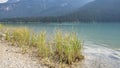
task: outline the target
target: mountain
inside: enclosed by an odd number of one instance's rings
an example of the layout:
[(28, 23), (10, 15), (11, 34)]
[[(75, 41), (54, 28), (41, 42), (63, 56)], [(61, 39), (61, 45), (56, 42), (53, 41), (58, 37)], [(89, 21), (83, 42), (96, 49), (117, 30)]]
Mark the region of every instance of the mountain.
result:
[(91, 21), (89, 22), (93, 21), (102, 22), (120, 22), (120, 6), (119, 8), (120, 4), (120, 0), (97, 0), (95, 1), (90, 3), (86, 5), (81, 8), (79, 8), (79, 10), (71, 14), (67, 15), (64, 16), (68, 18), (68, 19), (72, 18), (72, 20), (85, 21), (89, 21), (87, 22)]
[[(73, 10), (69, 12), (66, 10), (70, 10), (66, 8), (68, 7), (64, 7), (64, 10), (63, 8), (58, 11), (54, 11), (57, 10), (58, 7), (52, 8), (46, 9), (48, 10), (43, 11), (43, 13), (41, 12), (42, 13), (41, 16), (34, 16), (20, 17), (8, 19), (4, 19), (1, 21), (27, 21), (25, 22), (30, 21), (37, 21), (50, 22), (54, 22), (58, 21), (59, 22), (70, 21), (74, 21), (89, 22), (120, 22), (120, 7), (119, 9), (120, 4), (120, 0), (93, 0), (95, 1), (91, 0), (93, 2), (89, 2), (88, 4), (88, 0), (85, 5), (80, 6)], [(74, 2), (76, 0), (66, 0), (67, 1), (74, 5), (76, 5), (74, 4), (78, 1)], [(81, 5), (80, 3), (82, 2), (78, 2), (79, 5)], [(56, 3), (57, 6), (58, 4), (58, 3), (62, 2), (59, 0), (61, 2)], [(62, 9), (65, 12), (65, 13), (62, 12)], [(30, 13), (32, 14), (32, 10)], [(75, 7), (78, 6), (77, 4)], [(52, 11), (54, 14), (51, 13)], [(54, 1), (53, 3), (55, 4)], [(66, 1), (64, 0), (62, 0), (64, 1)], [(60, 14), (62, 13), (64, 14)], [(50, 13), (49, 12), (50, 10)], [(45, 15), (42, 15), (43, 14)]]
[(38, 17), (53, 16), (59, 16), (73, 12), (77, 10), (79, 10), (77, 9), (87, 4), (92, 1), (94, 0), (9, 0), (8, 2), (0, 4), (0, 18), (9, 18), (24, 17)]

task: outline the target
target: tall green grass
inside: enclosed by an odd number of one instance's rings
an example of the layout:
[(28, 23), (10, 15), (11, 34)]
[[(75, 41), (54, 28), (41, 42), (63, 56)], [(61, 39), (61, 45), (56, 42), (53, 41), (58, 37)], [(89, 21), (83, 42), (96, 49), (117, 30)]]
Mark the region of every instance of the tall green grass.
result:
[(48, 52), (50, 51), (48, 46), (47, 48), (46, 36), (46, 32), (42, 32), (38, 35), (37, 39), (37, 43), (38, 53), (40, 57), (48, 57), (50, 53)]
[(63, 47), (64, 49), (63, 42), (64, 40), (63, 39), (62, 32), (58, 31), (55, 36), (54, 40), (55, 46), (55, 54), (53, 55), (57, 56), (57, 60), (58, 59), (60, 58), (60, 62), (62, 62), (63, 54)]
[(4, 28), (3, 27), (2, 23), (1, 25), (0, 23), (0, 29)]
[(24, 46), (22, 45), (28, 46), (30, 42), (30, 31), (26, 28), (18, 28), (14, 30), (13, 29), (11, 40), (15, 42), (15, 44), (16, 42), (18, 46)]
[(4, 25), (0, 24), (0, 38), (1, 40), (3, 36), (2, 32), (3, 34), (2, 28), (3, 30), (3, 26)]
[(58, 30), (58, 32), (57, 30), (54, 36), (51, 35), (53, 39), (50, 40), (54, 41), (52, 43), (49, 41), (47, 41), (48, 37), (47, 39), (47, 35), (45, 31), (41, 31), (39, 34), (35, 34), (30, 31), (29, 29), (25, 28), (17, 28), (13, 29), (10, 29), (6, 30), (5, 35), (6, 33), (6, 40), (10, 42), (14, 45), (16, 45), (20, 47), (21, 47), (23, 52), (27, 52), (25, 51), (30, 47), (28, 46), (35, 47), (36, 50), (37, 48), (37, 54), (42, 58), (47, 58), (51, 59), (52, 56), (52, 60), (58, 61), (58, 63), (68, 64), (72, 64), (73, 62), (80, 61), (85, 58), (84, 57), (82, 54), (82, 48), (83, 50), (82, 46), (83, 46), (81, 42), (78, 38), (76, 33), (63, 33), (63, 32)]
[(6, 37), (5, 39), (8, 41), (11, 41), (11, 36), (9, 31), (7, 29), (5, 33)]
[(30, 47), (33, 47), (31, 46), (36, 47), (37, 45), (37, 39), (38, 39), (36, 34), (34, 33), (32, 33), (30, 39)]
[(8, 29), (5, 34), (6, 34), (6, 40), (12, 43), (12, 45), (16, 45), (20, 47), (21, 47), (23, 53), (25, 53), (29, 47), (30, 43), (30, 30), (26, 28), (17, 28), (13, 29)]
[(54, 55), (58, 57), (56, 58), (60, 60), (58, 61), (62, 63), (72, 64), (72, 62), (74, 62), (78, 60), (80, 61), (80, 60), (84, 58), (82, 55), (82, 51), (81, 53), (82, 49), (82, 44), (79, 39), (78, 39), (76, 34), (75, 33), (73, 34), (67, 34), (63, 35), (63, 33), (58, 31), (57, 33), (56, 31), (55, 39), (54, 40), (56, 48), (55, 50), (55, 54)]

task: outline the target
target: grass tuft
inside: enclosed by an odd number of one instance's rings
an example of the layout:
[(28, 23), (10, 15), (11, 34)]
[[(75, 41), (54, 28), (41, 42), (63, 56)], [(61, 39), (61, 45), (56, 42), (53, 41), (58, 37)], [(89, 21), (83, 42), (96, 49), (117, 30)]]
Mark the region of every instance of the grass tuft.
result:
[(20, 47), (21, 47), (22, 51), (22, 53), (25, 53), (29, 47), (30, 43), (30, 31), (26, 28), (17, 28), (15, 29), (8, 29), (5, 34), (6, 34), (6, 40), (12, 43), (12, 45), (16, 45)]
[(18, 28), (14, 30), (13, 31), (11, 40), (16, 42), (18, 46), (28, 45), (26, 46), (28, 46), (30, 42), (30, 31), (26, 28)]
[[(47, 39), (48, 41), (47, 36), (45, 31), (40, 32), (40, 34), (38, 35), (30, 32), (30, 30), (26, 28), (17, 28), (15, 29), (7, 29), (5, 33), (6, 37), (6, 40), (10, 42), (14, 45), (16, 45), (20, 47), (21, 47), (23, 53), (25, 53), (30, 46), (33, 47), (35, 47), (37, 50), (37, 54), (42, 58), (47, 58), (51, 60), (52, 57), (52, 60), (58, 61), (59, 64), (69, 64), (69, 65), (73, 63), (74, 62), (80, 61), (85, 58), (84, 57), (82, 54), (82, 48), (83, 50), (82, 46), (83, 46), (81, 42), (78, 38), (76, 33), (71, 33), (67, 34), (67, 33), (65, 34), (61, 32), (63, 31), (57, 31), (54, 36), (52, 41), (54, 42), (47, 41)], [(1, 27), (3, 25), (0, 25), (0, 29)]]
[(67, 34), (63, 35), (62, 32), (58, 31), (55, 36), (55, 40), (54, 40), (56, 48), (55, 50), (55, 54), (54, 54), (57, 58), (58, 60), (59, 58), (59, 62), (62, 63), (72, 64), (72, 62), (76, 62), (78, 60), (79, 61), (85, 58), (82, 56), (82, 51), (81, 53), (82, 48), (82, 44), (79, 39), (78, 39), (76, 34), (75, 33), (73, 34)]
[(37, 44), (38, 52), (39, 56), (43, 58), (44, 57), (48, 57), (49, 55), (49, 51), (50, 51), (48, 47), (47, 48), (46, 39), (46, 33), (45, 32), (41, 32), (38, 36), (37, 40)]
[(0, 23), (0, 29), (4, 28), (3, 27), (2, 23), (1, 25)]
[(34, 34), (31, 34), (30, 41), (30, 47), (33, 47), (31, 46), (36, 47), (37, 45), (37, 39), (38, 39), (36, 34), (32, 33)]

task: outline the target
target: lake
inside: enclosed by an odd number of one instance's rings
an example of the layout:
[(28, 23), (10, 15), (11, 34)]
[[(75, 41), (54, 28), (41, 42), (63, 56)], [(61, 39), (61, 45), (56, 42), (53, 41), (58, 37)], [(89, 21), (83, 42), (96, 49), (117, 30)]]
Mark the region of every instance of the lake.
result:
[(21, 23), (13, 24), (14, 23), (4, 24), (10, 27), (22, 27), (20, 26), (24, 27), (24, 26), (29, 28), (35, 32), (39, 33), (39, 32), (44, 30), (46, 31), (48, 35), (52, 35), (56, 30), (61, 30), (61, 31), (70, 33), (71, 32), (76, 32), (79, 38), (80, 39), (86, 44), (92, 45), (95, 44), (101, 46), (102, 46), (113, 49), (118, 50), (120, 49), (120, 23), (81, 23), (77, 22), (79, 23), (74, 22), (72, 23), (73, 22), (69, 23), (39, 23), (34, 22), (27, 24), (23, 23), (19, 24)]

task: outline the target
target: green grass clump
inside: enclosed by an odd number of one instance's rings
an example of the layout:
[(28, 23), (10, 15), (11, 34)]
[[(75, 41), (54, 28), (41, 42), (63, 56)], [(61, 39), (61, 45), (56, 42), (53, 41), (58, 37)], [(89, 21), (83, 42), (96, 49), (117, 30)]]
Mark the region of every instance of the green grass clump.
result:
[(30, 42), (30, 47), (33, 47), (31, 46), (36, 47), (37, 45), (37, 35), (33, 33), (32, 35), (31, 33)]
[(4, 25), (0, 24), (0, 41), (2, 39), (3, 35), (3, 26)]
[(9, 31), (7, 30), (5, 33), (6, 37), (4, 38), (8, 41), (11, 41), (11, 36)]
[(22, 45), (29, 46), (30, 40), (30, 31), (26, 28), (18, 28), (14, 30), (13, 29), (11, 40), (15, 42), (18, 46), (24, 46)]
[(46, 37), (46, 33), (44, 32), (42, 32), (38, 35), (37, 40), (37, 44), (38, 52), (39, 56), (43, 58), (48, 57), (50, 53), (48, 52), (50, 51), (48, 47), (47, 48)]
[(0, 29), (4, 28), (3, 27), (2, 23), (1, 25), (0, 23)]
[(79, 60), (84, 59), (84, 56), (82, 54), (82, 48), (83, 50), (82, 45), (81, 41), (80, 41), (75, 33), (74, 33), (70, 35), (71, 39), (70, 37), (70, 42), (69, 42), (72, 48), (71, 49), (73, 54), (72, 58), (73, 56), (72, 61), (77, 61), (75, 60), (81, 61)]
[(72, 62), (74, 62), (78, 60), (79, 61), (83, 59), (84, 57), (82, 55), (82, 51), (81, 53), (82, 47), (82, 45), (80, 41), (77, 37), (76, 34), (69, 34), (63, 35), (62, 32), (60, 32), (58, 31), (55, 36), (55, 40), (54, 40), (56, 48), (54, 56), (55, 55), (61, 64), (62, 63), (72, 64)]
[(21, 47), (23, 53), (25, 53), (29, 47), (30, 45), (30, 31), (26, 28), (17, 28), (15, 29), (11, 29), (7, 30), (5, 34), (6, 34), (6, 40), (12, 43), (12, 45), (16, 45), (20, 47)]
[[(33, 34), (31, 33), (29, 29), (25, 28), (18, 28), (14, 29), (7, 29), (6, 32), (5, 30), (6, 40), (10, 42), (14, 45), (16, 45), (22, 48), (23, 53), (27, 52), (25, 51), (30, 47), (28, 46), (34, 47), (36, 47), (34, 48), (38, 50), (36, 51), (38, 55), (42, 58), (47, 58), (51, 60), (51, 59), (57, 61), (61, 64), (61, 63), (65, 64), (69, 64), (69, 65), (73, 63), (74, 62), (79, 61), (85, 58), (84, 57), (82, 54), (82, 48), (83, 50), (82, 46), (83, 46), (81, 42), (78, 38), (76, 34), (74, 33), (68, 34), (64, 34), (60, 31), (57, 31), (53, 37), (52, 42), (48, 41), (46, 40), (48, 40), (47, 37), (46, 32), (42, 31), (39, 35), (33, 33)], [(0, 27), (1, 29), (1, 24)]]
[(56, 46), (55, 50), (55, 54), (57, 57), (57, 59), (60, 58), (60, 62), (62, 62), (63, 54), (63, 42), (64, 40), (63, 39), (62, 32), (58, 31), (55, 36), (54, 43), (55, 41), (55, 48)]
[(6, 31), (6, 27), (5, 29), (3, 24), (0, 24), (0, 33), (4, 34), (4, 32)]

